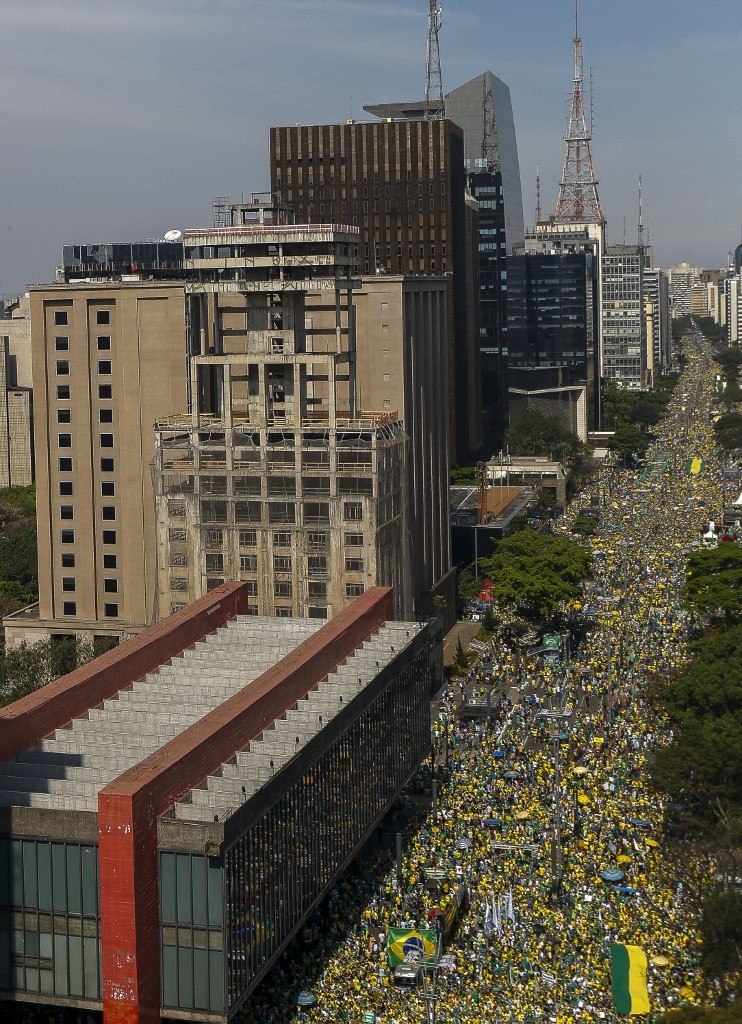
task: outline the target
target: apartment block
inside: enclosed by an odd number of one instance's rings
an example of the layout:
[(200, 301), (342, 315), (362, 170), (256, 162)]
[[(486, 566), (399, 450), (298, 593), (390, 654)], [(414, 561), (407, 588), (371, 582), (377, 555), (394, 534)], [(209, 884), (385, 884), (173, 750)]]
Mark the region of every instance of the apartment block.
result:
[(603, 376), (628, 389), (638, 390), (651, 385), (654, 354), (653, 326), (648, 324), (645, 273), (652, 264), (651, 249), (643, 246), (615, 244), (607, 246), (603, 258)]
[(187, 399), (184, 286), (141, 280), (79, 280), (30, 288), (33, 377), (35, 389), (34, 418), (39, 564), (39, 605), (5, 619), (6, 642), (30, 641), (52, 635), (120, 637), (138, 632), (154, 621), (156, 603), (155, 512), (151, 475), (155, 420), (185, 407)]
[(154, 470), (158, 525), (158, 616), (164, 617), (229, 579), (246, 581), (250, 614), (328, 619), (368, 588), (380, 583), (394, 587), (396, 614), (411, 613), (405, 433), (396, 408), (357, 412), (353, 291), (355, 287), (357, 230), (344, 225), (293, 225), (287, 211), (260, 204), (222, 205), (216, 227), (185, 232), (185, 268), (191, 336), (199, 342), (190, 359), (191, 410), (157, 420)]
[(27, 295), (1, 303), (0, 326), (0, 487), (29, 486), (34, 480), (33, 446), (30, 305)]

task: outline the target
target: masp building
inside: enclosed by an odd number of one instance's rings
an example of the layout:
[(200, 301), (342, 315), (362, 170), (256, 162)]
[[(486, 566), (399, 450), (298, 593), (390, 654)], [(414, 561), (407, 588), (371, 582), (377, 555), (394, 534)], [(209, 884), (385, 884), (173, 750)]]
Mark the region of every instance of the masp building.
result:
[(372, 588), (329, 622), (247, 616), (246, 584), (229, 583), (89, 664), (0, 711), (0, 998), (103, 1011), (105, 1024), (139, 1024), (167, 1019), (228, 1022), (372, 831), (430, 748), (430, 691), (442, 657), (430, 625), (392, 622), (392, 590)]

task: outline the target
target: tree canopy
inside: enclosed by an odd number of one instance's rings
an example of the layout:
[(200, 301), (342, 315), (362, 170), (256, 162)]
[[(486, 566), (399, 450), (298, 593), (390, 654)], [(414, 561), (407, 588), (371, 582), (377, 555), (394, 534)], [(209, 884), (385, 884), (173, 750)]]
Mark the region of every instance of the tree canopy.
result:
[(703, 614), (712, 615), (722, 610), (727, 622), (732, 623), (742, 621), (742, 547), (734, 543), (722, 542), (715, 549), (696, 552), (688, 559), (688, 572), (685, 590), (685, 599), (690, 606)]
[(548, 456), (561, 460), (563, 456), (570, 463), (578, 460), (583, 453), (584, 445), (575, 434), (562, 425), (557, 418), (547, 415), (534, 408), (530, 408), (521, 420), (509, 427), (505, 435), (505, 443), (513, 454), (529, 456)]
[(718, 443), (726, 450), (729, 451), (742, 447), (742, 414), (735, 412), (730, 412), (723, 415), (715, 422), (714, 427)]
[(639, 458), (643, 457), (648, 447), (648, 440), (644, 433), (637, 427), (629, 424), (624, 424), (617, 427), (614, 435), (612, 447), (615, 452), (623, 459), (625, 464), (635, 456)]

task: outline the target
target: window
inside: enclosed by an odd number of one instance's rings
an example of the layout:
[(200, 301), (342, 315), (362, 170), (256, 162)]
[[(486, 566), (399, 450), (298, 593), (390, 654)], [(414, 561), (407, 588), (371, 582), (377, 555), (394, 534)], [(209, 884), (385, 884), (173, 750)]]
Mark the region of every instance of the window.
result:
[(76, 615), (76, 602), (71, 601), (63, 603), (63, 615), (68, 616), (72, 616)]
[(363, 533), (350, 532), (346, 532), (344, 538), (344, 542), (346, 546), (354, 546), (363, 547)]
[(291, 532), (282, 531), (273, 533), (273, 543), (275, 547), (291, 547)]
[(114, 496), (115, 492), (115, 483), (112, 481), (103, 481), (101, 484), (101, 496)]
[(245, 547), (255, 547), (257, 544), (257, 531), (253, 530), (239, 530), (239, 545)]
[(363, 558), (350, 558), (346, 557), (345, 562), (345, 572), (362, 572), (364, 569), (364, 562)]
[(69, 385), (57, 385), (57, 400), (70, 400), (70, 389)]
[(55, 326), (66, 326), (68, 323), (68, 315), (67, 311), (63, 310), (56, 310), (54, 313), (54, 322)]
[(223, 553), (219, 552), (206, 553), (206, 573), (223, 573), (224, 569), (224, 558)]
[(308, 536), (309, 544), (309, 548), (313, 550), (323, 550), (327, 548), (328, 542), (328, 534), (323, 531), (310, 531)]
[(103, 408), (99, 410), (99, 422), (104, 423), (113, 423), (113, 410), (111, 409)]
[(99, 351), (106, 351), (111, 349), (111, 340), (110, 336), (97, 336), (97, 347)]
[(111, 317), (110, 310), (106, 309), (98, 309), (96, 312), (96, 325), (109, 325), (111, 321)]
[(73, 462), (72, 458), (68, 457), (60, 457), (58, 460), (58, 467), (60, 472), (71, 472), (73, 469)]
[(390, 381), (390, 374), (384, 372), (383, 377), (383, 382), (385, 383), (389, 383)]
[(61, 564), (63, 568), (75, 568), (75, 553), (63, 553), (61, 556)]
[(327, 586), (326, 582), (314, 581), (309, 581), (308, 588), (308, 594), (310, 599), (321, 600), (326, 599), (327, 595)]
[(253, 572), (257, 571), (257, 554), (251, 554), (249, 555), (240, 555), (240, 572)]
[(112, 364), (110, 360), (98, 360), (98, 373), (101, 375), (110, 375), (112, 372)]
[(291, 581), (276, 580), (274, 583), (274, 595), (277, 597), (286, 597), (290, 598), (292, 595), (292, 585)]
[(308, 558), (308, 567), (310, 574), (325, 574), (327, 570), (327, 557), (324, 555), (310, 555)]
[(114, 446), (114, 435), (110, 433), (102, 433), (100, 436), (100, 448), (110, 448)]
[(104, 593), (118, 593), (118, 581), (115, 579), (104, 579)]
[(57, 409), (57, 422), (61, 424), (67, 424), (71, 423), (71, 411), (69, 408)]
[(74, 530), (70, 529), (63, 529), (61, 532), (61, 544), (74, 544), (75, 540), (75, 534)]
[(363, 519), (363, 505), (359, 502), (344, 502), (344, 519), (347, 521), (358, 521)]
[(112, 399), (112, 386), (109, 384), (101, 384), (98, 388), (99, 399), (108, 400)]
[(275, 611), (275, 617), (292, 617), (292, 610), (290, 607), (276, 606)]
[(347, 597), (356, 597), (361, 596), (364, 592), (364, 585), (361, 583), (347, 583), (345, 589)]
[(115, 530), (102, 530), (102, 536), (103, 544), (111, 545), (116, 544), (117, 536)]
[(56, 363), (56, 375), (69, 375), (69, 361), (65, 360), (57, 360)]
[(63, 448), (70, 448), (72, 445), (72, 435), (67, 433), (58, 435), (58, 447)]
[(100, 467), (102, 472), (114, 472), (114, 459), (110, 458), (101, 458), (100, 463)]
[(106, 617), (111, 617), (115, 618), (118, 617), (118, 604), (112, 603), (104, 603), (104, 613)]
[(64, 336), (56, 336), (55, 339), (55, 351), (69, 351), (69, 338)]
[(69, 505), (64, 505), (60, 507), (60, 518), (63, 520), (69, 520), (74, 518), (74, 507)]
[(115, 506), (102, 506), (102, 519), (108, 521), (115, 520), (116, 516), (116, 511)]
[(60, 481), (59, 486), (59, 492), (61, 496), (72, 496), (73, 492), (73, 485), (72, 481)]
[(62, 590), (66, 592), (74, 592), (76, 588), (76, 581), (74, 577), (62, 577)]
[(245, 582), (247, 595), (253, 597), (257, 597), (258, 593), (258, 585), (257, 580), (249, 580)]
[(117, 556), (112, 554), (103, 554), (103, 567), (107, 569), (117, 569)]
[(308, 618), (326, 619), (328, 611), (326, 607), (314, 607), (310, 606), (308, 610)]
[(290, 572), (292, 567), (292, 560), (290, 555), (286, 556), (280, 555), (282, 556), (274, 556), (273, 561), (273, 567), (275, 572)]

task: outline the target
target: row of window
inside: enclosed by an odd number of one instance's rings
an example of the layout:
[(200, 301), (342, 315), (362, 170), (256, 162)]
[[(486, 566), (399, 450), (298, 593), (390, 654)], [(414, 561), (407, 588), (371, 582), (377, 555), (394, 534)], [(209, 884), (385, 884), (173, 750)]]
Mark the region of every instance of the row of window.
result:
[[(101, 518), (105, 521), (115, 521), (116, 517), (116, 510), (115, 506), (106, 506), (101, 507)], [(60, 519), (67, 521), (74, 519), (74, 505), (60, 505)]]
[[(99, 443), (101, 448), (111, 448), (115, 447), (115, 438), (114, 434), (108, 432), (99, 434)], [(60, 433), (58, 436), (58, 448), (72, 448), (72, 435), (68, 433)]]
[[(119, 606), (115, 603), (104, 603), (104, 613), (105, 617), (118, 618), (119, 614)], [(77, 616), (77, 603), (74, 601), (65, 601), (63, 604), (63, 616)]]
[[(70, 365), (69, 360), (56, 360), (56, 372), (57, 376), (68, 376), (70, 373)], [(103, 376), (112, 374), (112, 362), (109, 360), (98, 360), (98, 374)]]
[[(224, 556), (222, 552), (206, 553), (206, 572), (224, 572)], [(308, 572), (313, 573), (323, 573), (327, 571), (327, 557), (323, 555), (308, 555)], [(273, 555), (273, 572), (290, 573), (292, 569), (292, 557), (288, 555)], [(240, 558), (240, 571), (245, 572), (258, 572), (258, 554), (242, 554)], [(345, 572), (364, 572), (364, 559), (360, 557), (345, 557)], [(187, 564), (187, 560), (176, 562), (173, 558), (181, 559), (180, 555), (171, 556), (171, 564)]]
[[(74, 552), (62, 552), (61, 557), (61, 564), (63, 568), (75, 568), (76, 564), (76, 556)], [(115, 570), (117, 567), (117, 555), (107, 553), (102, 555), (103, 569)], [(73, 531), (61, 531), (64, 533), (75, 532)]]
[[(308, 585), (308, 595), (311, 600), (327, 600), (327, 583), (309, 580)], [(273, 588), (274, 597), (284, 599), (293, 597), (293, 586), (290, 580), (275, 580)], [(354, 598), (360, 596), (364, 593), (365, 588), (363, 583), (345, 583), (345, 594), (347, 598)], [(258, 581), (253, 579), (244, 581), (247, 597), (258, 597)], [(187, 580), (181, 578), (173, 577), (170, 581), (171, 591), (181, 591), (188, 590)], [(224, 582), (224, 578), (209, 578), (208, 583), (208, 590), (213, 589)]]
[[(111, 335), (100, 335), (96, 337), (96, 343), (98, 351), (107, 351), (111, 350)], [(55, 336), (55, 351), (60, 352), (69, 351), (69, 336)]]
[[(111, 309), (96, 309), (96, 325), (109, 325), (111, 322)], [(69, 314), (67, 310), (54, 310), (54, 326), (67, 326), (69, 322)]]

